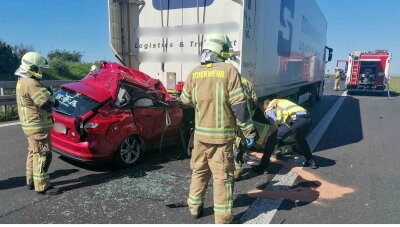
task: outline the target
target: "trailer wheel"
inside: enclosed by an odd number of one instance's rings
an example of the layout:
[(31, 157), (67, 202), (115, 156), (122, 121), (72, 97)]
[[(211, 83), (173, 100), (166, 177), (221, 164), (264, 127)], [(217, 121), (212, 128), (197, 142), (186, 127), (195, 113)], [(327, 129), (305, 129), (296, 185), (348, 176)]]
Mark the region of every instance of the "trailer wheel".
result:
[(318, 86), (317, 87), (317, 93), (316, 100), (317, 102), (321, 100), (323, 95), (324, 88), (324, 84), (323, 82)]
[(311, 97), (309, 98), (309, 102), (310, 106), (314, 106), (318, 100), (318, 86), (312, 86), (310, 93), (311, 91)]

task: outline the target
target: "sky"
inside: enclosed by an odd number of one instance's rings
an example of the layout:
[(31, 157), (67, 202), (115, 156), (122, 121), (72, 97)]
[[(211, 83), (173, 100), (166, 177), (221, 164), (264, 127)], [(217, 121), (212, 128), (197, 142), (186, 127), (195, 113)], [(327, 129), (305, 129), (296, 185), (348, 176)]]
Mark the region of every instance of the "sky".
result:
[[(327, 19), (328, 23), (327, 46), (334, 48), (333, 61), (327, 64), (326, 69), (332, 71), (336, 65), (336, 60), (341, 59), (347, 59), (350, 52), (357, 51), (367, 51), (379, 49), (389, 50), (392, 54), (392, 59), (390, 69), (390, 75), (400, 75), (400, 0), (316, 0), (322, 11)], [(295, 0), (298, 1), (305, 1), (303, 0)]]
[(36, 51), (46, 55), (51, 50), (57, 49), (73, 51), (74, 50), (83, 52), (84, 57), (83, 61), (92, 62), (96, 60), (115, 60), (109, 46), (108, 21), (108, 0), (3, 0), (0, 5), (0, 39), (11, 44), (23, 44), (32, 45)]
[[(83, 61), (92, 62), (98, 60), (111, 60), (115, 61), (109, 45), (107, 0), (3, 0), (0, 6), (0, 39), (11, 44), (19, 44), (32, 45), (36, 51), (46, 55), (50, 50), (59, 49), (74, 50), (83, 52)], [(378, 49), (387, 49), (392, 53), (393, 57), (390, 71), (392, 75), (400, 75), (400, 0), (316, 0), (328, 21), (327, 45), (334, 49), (333, 61), (327, 64), (327, 70), (332, 71), (336, 64), (336, 59), (347, 59), (348, 54), (353, 51), (366, 51)], [(309, 0), (295, 0), (299, 2)]]

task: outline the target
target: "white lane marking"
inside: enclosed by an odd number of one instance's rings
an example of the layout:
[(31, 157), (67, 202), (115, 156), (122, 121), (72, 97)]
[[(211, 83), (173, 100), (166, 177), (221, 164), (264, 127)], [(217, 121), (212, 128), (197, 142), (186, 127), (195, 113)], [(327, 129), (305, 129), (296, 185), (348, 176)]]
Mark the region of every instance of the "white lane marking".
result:
[[(242, 223), (247, 224), (269, 224), (280, 206), (283, 200), (284, 199), (261, 198), (257, 198), (251, 205), (247, 210), (245, 214), (240, 219)], [(298, 176), (298, 175), (294, 173), (289, 171), (285, 168), (281, 168), (280, 170), (274, 177), (264, 190), (275, 191), (287, 190), (291, 186)], [(297, 165), (303, 161), (299, 158), (290, 163), (296, 165)]]
[(347, 92), (343, 92), (341, 96), (331, 108), (328, 112), (312, 131), (308, 136), (307, 139), (308, 143), (310, 147), (311, 151), (314, 151), (319, 141), (322, 137), (331, 122), (332, 121), (343, 102), (347, 95)]
[[(253, 202), (244, 215), (240, 219), (241, 222), (247, 224), (269, 224), (280, 206), (283, 200), (284, 199), (258, 198)], [(319, 141), (333, 119), (342, 104), (347, 94), (345, 91), (323, 118), (312, 131), (307, 138), (310, 148), (313, 152), (316, 147)], [(264, 190), (274, 191), (279, 190), (287, 190), (296, 180), (298, 175), (294, 173), (289, 171), (285, 168), (281, 168), (280, 170), (274, 177)], [(295, 166), (299, 166), (304, 161), (304, 157), (301, 156), (300, 158), (290, 160), (289, 163)]]
[(378, 100), (392, 100), (395, 98), (391, 97), (379, 97), (381, 98), (376, 97), (362, 96), (352, 96), (355, 98), (359, 99), (363, 99)]
[(21, 123), (19, 122), (11, 122), (13, 123), (0, 124), (0, 128), (5, 127), (16, 125), (19, 125)]

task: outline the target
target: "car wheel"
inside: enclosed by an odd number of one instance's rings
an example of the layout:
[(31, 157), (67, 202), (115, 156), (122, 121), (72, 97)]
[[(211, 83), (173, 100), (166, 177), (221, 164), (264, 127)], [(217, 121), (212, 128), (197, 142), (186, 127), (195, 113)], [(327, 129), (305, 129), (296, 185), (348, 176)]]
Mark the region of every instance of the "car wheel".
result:
[(115, 157), (114, 162), (117, 167), (125, 168), (128, 167), (135, 165), (141, 159), (143, 151), (140, 143), (140, 139), (136, 136), (131, 136), (127, 138), (120, 145)]

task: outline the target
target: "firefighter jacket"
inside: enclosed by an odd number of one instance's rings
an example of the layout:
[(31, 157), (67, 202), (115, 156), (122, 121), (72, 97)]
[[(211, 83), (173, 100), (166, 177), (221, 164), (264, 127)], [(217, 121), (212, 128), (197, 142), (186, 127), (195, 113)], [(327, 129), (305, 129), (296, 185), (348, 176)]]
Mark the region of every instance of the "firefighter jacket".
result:
[(254, 89), (253, 85), (246, 79), (242, 77), (241, 80), (241, 81), (248, 105), (249, 110), (251, 114), (251, 116), (253, 115), (256, 108), (257, 102), (257, 96)]
[(341, 74), (339, 70), (336, 70), (334, 77), (334, 79), (339, 79), (340, 78), (340, 74)]
[(218, 63), (211, 63), (198, 66), (189, 74), (182, 90), (181, 99), (183, 103), (195, 107), (195, 139), (201, 142), (215, 144), (223, 144), (235, 139), (236, 122), (246, 138), (255, 138), (255, 131), (248, 107), (245, 95), (241, 83), (240, 75), (236, 68), (232, 65), (224, 62)]
[(306, 110), (300, 106), (290, 101), (283, 99), (275, 99), (273, 100), (272, 100), (267, 109), (267, 111), (273, 108), (276, 112), (277, 122), (278, 126), (283, 125), (281, 124), (286, 124), (290, 121), (290, 117), (297, 113), (302, 112), (307, 115), (307, 110)]
[(40, 82), (35, 79), (31, 78), (25, 78), (19, 77), (16, 88), (16, 94), (19, 117), (21, 125), (23, 130), (26, 135), (31, 135), (40, 132), (45, 132), (49, 130), (53, 127), (53, 123), (51, 114), (51, 110), (54, 105), (55, 100), (50, 93)]

